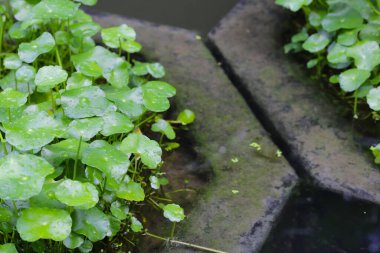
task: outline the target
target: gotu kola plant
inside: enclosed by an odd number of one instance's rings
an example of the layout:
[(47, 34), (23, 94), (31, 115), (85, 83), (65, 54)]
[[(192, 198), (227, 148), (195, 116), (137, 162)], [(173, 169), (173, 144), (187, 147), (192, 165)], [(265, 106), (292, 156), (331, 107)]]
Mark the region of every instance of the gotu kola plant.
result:
[[(0, 241), (0, 252), (62, 252), (77, 249), (83, 252), (90, 252), (94, 242), (114, 237), (121, 231), (127, 240), (145, 231), (139, 216), (139, 205), (148, 201), (153, 202), (166, 218), (175, 223), (184, 219), (184, 211), (179, 205), (158, 200), (158, 190), (168, 182), (161, 168), (163, 163), (161, 159), (163, 149), (169, 150), (179, 146), (173, 142), (163, 143), (164, 139), (173, 140), (175, 136), (174, 128), (191, 123), (195, 115), (189, 110), (182, 111), (176, 120), (166, 121), (161, 114), (169, 109), (169, 99), (176, 94), (176, 90), (171, 84), (158, 80), (166, 75), (163, 66), (158, 63), (147, 63), (131, 60), (130, 54), (141, 51), (141, 46), (136, 40), (136, 33), (131, 27), (124, 25), (103, 29), (79, 8), (81, 4), (94, 5), (97, 0), (43, 0), (39, 1), (12, 0), (0, 6), (0, 67), (0, 137), (1, 141), (0, 162)], [(150, 129), (162, 136), (158, 142), (145, 135)], [(97, 45), (92, 37), (100, 32), (104, 46)], [(154, 133), (148, 136), (158, 136)]]
[[(376, 122), (380, 119), (380, 48), (380, 1), (370, 0), (275, 0), (276, 3), (295, 12), (302, 11), (305, 17), (306, 22), (299, 32), (291, 37), (291, 42), (285, 46), (285, 53), (306, 51), (310, 57), (306, 67), (316, 69), (317, 78), (327, 80), (333, 85), (338, 85), (341, 90), (352, 98), (354, 119), (364, 119), (371, 115)], [(375, 162), (380, 164), (380, 144), (370, 147), (375, 157)], [(359, 103), (371, 110), (371, 114), (359, 114), (358, 107)]]

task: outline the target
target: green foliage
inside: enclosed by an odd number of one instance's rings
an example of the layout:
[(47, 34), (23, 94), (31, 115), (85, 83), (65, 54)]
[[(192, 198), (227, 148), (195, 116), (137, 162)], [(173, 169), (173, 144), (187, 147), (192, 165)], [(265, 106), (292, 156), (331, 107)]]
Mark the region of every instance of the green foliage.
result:
[[(380, 28), (379, 22), (380, 18), (380, 1), (363, 0), (276, 0), (277, 4), (294, 11), (302, 10), (305, 17), (305, 23), (301, 30), (291, 38), (291, 42), (285, 46), (285, 52), (300, 52), (304, 50), (309, 58), (306, 67), (315, 69), (316, 78), (327, 81), (333, 85), (338, 83), (343, 93), (351, 93), (345, 98), (352, 98), (354, 119), (366, 119), (368, 113), (359, 114), (359, 109), (364, 111), (373, 110), (371, 114), (375, 121), (379, 120), (378, 115), (380, 108)], [(380, 160), (380, 154), (378, 146), (371, 148), (378, 164)]]
[[(130, 54), (140, 51), (142, 47), (136, 40), (137, 36), (133, 28), (126, 25), (103, 28), (79, 8), (81, 4), (92, 6), (97, 0), (11, 0), (7, 6), (0, 4), (1, 26), (0, 41), (0, 142), (0, 232), (0, 252), (74, 252), (69, 250), (91, 252), (95, 243), (108, 237), (123, 243), (136, 240), (138, 234), (144, 233), (146, 219), (141, 212), (141, 205), (152, 204), (163, 211), (163, 216), (173, 222), (179, 222), (185, 218), (183, 209), (170, 201), (160, 188), (168, 183), (162, 170), (162, 149), (169, 150), (179, 147), (178, 143), (165, 141), (176, 139), (175, 130), (194, 121), (195, 117), (193, 111), (185, 110), (179, 114), (176, 120), (165, 120), (163, 113), (171, 107), (169, 99), (176, 95), (176, 89), (169, 83), (159, 80), (165, 76), (165, 70), (162, 64), (137, 62)], [(100, 32), (102, 40), (97, 44), (92, 37)]]

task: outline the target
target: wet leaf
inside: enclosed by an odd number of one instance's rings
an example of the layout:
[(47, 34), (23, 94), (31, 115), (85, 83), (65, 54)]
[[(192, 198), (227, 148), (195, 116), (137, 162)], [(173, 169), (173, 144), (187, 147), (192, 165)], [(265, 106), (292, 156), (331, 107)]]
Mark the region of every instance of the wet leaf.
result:
[(135, 217), (131, 217), (131, 228), (133, 232), (137, 233), (142, 231), (143, 227), (142, 223), (136, 218)]
[(83, 237), (74, 233), (71, 233), (64, 241), (63, 239), (63, 244), (64, 244), (66, 248), (70, 249), (74, 249), (80, 247), (84, 242), (84, 241)]
[(59, 124), (50, 116), (45, 112), (31, 112), (29, 113), (25, 113), (20, 117), (10, 122), (4, 123), (3, 125), (6, 130), (6, 138), (9, 143), (14, 146), (18, 149), (22, 151), (35, 150), (40, 148), (51, 142), (55, 137), (59, 135), (62, 131)]
[(335, 44), (329, 48), (328, 52), (327, 59), (330, 63), (337, 64), (342, 63), (346, 63), (350, 61), (347, 56), (347, 48), (336, 43), (337, 44)]
[[(48, 162), (55, 166), (59, 165), (64, 161), (68, 159), (76, 159), (78, 147), (79, 145), (79, 140), (75, 139), (67, 139), (58, 143), (46, 146), (42, 149), (41, 154)], [(88, 145), (88, 144), (82, 141), (81, 145), (81, 149), (77, 157), (81, 160), (83, 151)]]
[(68, 179), (66, 179), (58, 185), (55, 191), (55, 195), (58, 200), (65, 204), (69, 206), (73, 206), (79, 209), (89, 209), (95, 206), (99, 202), (98, 192), (95, 186), (90, 183), (83, 183), (79, 181), (75, 181)]
[(111, 103), (105, 98), (105, 94), (99, 87), (91, 86), (87, 86), (89, 87), (84, 87), (65, 91), (61, 97), (61, 103), (65, 113), (68, 117), (76, 119), (96, 116), (102, 116), (111, 105)]
[(134, 129), (134, 125), (128, 117), (120, 113), (116, 112), (111, 112), (104, 116), (103, 117), (105, 124), (103, 124), (103, 128), (101, 132), (103, 136), (109, 136), (115, 134), (123, 133), (127, 133), (133, 130)]
[(36, 72), (34, 67), (26, 64), (23, 64), (15, 73), (15, 75), (17, 82), (34, 82)]
[(195, 116), (194, 112), (188, 109), (185, 109), (178, 115), (177, 120), (178, 121), (182, 123), (182, 125), (185, 125), (193, 123), (195, 120)]
[(350, 69), (345, 71), (340, 74), (339, 79), (340, 86), (343, 90), (347, 92), (351, 92), (359, 88), (370, 76), (370, 72), (366, 70), (360, 69)]
[(150, 63), (152, 64), (147, 64), (147, 69), (148, 73), (154, 77), (155, 78), (161, 78), (165, 76), (165, 70), (163, 66), (159, 63)]
[[(29, 199), (30, 207), (34, 207), (39, 208), (43, 207), (57, 209), (64, 209), (66, 206), (62, 203), (56, 199), (55, 192), (57, 186), (60, 183), (53, 180), (48, 180), (48, 178), (45, 182), (41, 191), (38, 195), (36, 195)], [(53, 174), (49, 175), (50, 176)]]
[(46, 176), (54, 172), (54, 168), (44, 159), (33, 155), (26, 154), (22, 155), (18, 154), (11, 154), (0, 159), (0, 198), (7, 200), (25, 200), (40, 193), (42, 189)]
[(322, 31), (312, 35), (303, 43), (302, 47), (307, 51), (311, 53), (315, 53), (320, 51), (327, 47), (327, 46), (330, 42), (330, 37), (328, 34), (328, 33)]
[(27, 101), (28, 94), (20, 92), (16, 90), (9, 88), (8, 88), (1, 92), (0, 93), (0, 107), (9, 108), (15, 108), (20, 107), (26, 103)]
[(106, 236), (111, 234), (109, 217), (96, 207), (92, 208), (87, 210), (75, 210), (73, 214), (73, 231), (77, 233), (85, 236), (94, 242), (104, 239)]
[(299, 10), (304, 6), (305, 6), (309, 5), (312, 1), (313, 0), (276, 0), (275, 3), (289, 9), (294, 12), (298, 11)]
[(172, 222), (178, 222), (182, 221), (185, 217), (183, 209), (178, 205), (176, 204), (168, 204), (163, 207), (164, 215), (164, 216)]
[(367, 102), (370, 108), (375, 111), (379, 111), (380, 109), (380, 87), (375, 87), (377, 88), (372, 88), (369, 92), (367, 96)]
[(134, 41), (136, 38), (136, 34), (133, 28), (130, 27), (125, 24), (122, 25), (117, 27), (112, 27), (103, 29), (101, 32), (101, 36), (103, 41), (108, 47), (113, 48), (118, 48), (120, 47), (122, 42), (127, 41)]
[(73, 17), (78, 9), (80, 4), (76, 4), (71, 1), (67, 0), (58, 0), (60, 1), (52, 0), (43, 0), (37, 4), (33, 7), (31, 8), (30, 13), (28, 17), (30, 19), (63, 19), (65, 20), (73, 18)]
[(162, 150), (157, 142), (153, 140), (151, 140), (147, 137), (141, 134), (131, 133), (121, 142), (120, 150), (126, 153), (132, 153), (140, 155), (143, 163), (151, 169), (156, 168), (161, 161)]
[(85, 87), (93, 85), (92, 84), (92, 83), (91, 79), (90, 79), (80, 73), (76, 72), (72, 74), (70, 78), (68, 78), (67, 83), (66, 89), (68, 90), (73, 89)]
[(157, 122), (152, 125), (151, 130), (154, 132), (159, 132), (165, 135), (168, 139), (172, 140), (175, 139), (176, 135), (174, 130), (170, 124), (166, 121), (162, 119), (159, 119)]
[(357, 28), (361, 26), (363, 22), (363, 18), (361, 17), (360, 13), (353, 9), (349, 6), (344, 4), (337, 4), (332, 6), (328, 13), (324, 18), (322, 21), (322, 26), (326, 31), (331, 32), (341, 29), (352, 29)]
[(39, 92), (48, 92), (53, 88), (59, 84), (64, 82), (67, 80), (68, 74), (62, 67), (58, 66), (45, 66), (41, 68), (40, 68), (37, 73), (35, 79), (35, 83)]
[(128, 87), (129, 80), (129, 76), (130, 64), (127, 62), (125, 62), (114, 68), (111, 72), (107, 73), (104, 75), (107, 81), (114, 87), (119, 88)]
[(127, 205), (123, 204), (118, 201), (112, 202), (110, 210), (113, 216), (114, 216), (120, 220), (125, 220), (127, 217), (128, 212), (129, 214), (129, 207)]
[(127, 183), (123, 182), (120, 186), (116, 193), (116, 196), (123, 199), (130, 201), (138, 201), (136, 202), (144, 201), (145, 197), (144, 189), (142, 188), (140, 183), (136, 183), (136, 182), (131, 181)]
[(99, 185), (103, 182), (104, 178), (103, 173), (97, 169), (92, 167), (86, 167), (85, 174), (86, 178), (93, 184), (95, 185)]
[(67, 132), (71, 137), (78, 139), (80, 139), (81, 136), (84, 141), (88, 141), (101, 131), (103, 127), (104, 122), (102, 118), (96, 117), (92, 118), (88, 118), (76, 120), (73, 120), (69, 125)]
[(70, 30), (73, 36), (81, 38), (86, 37), (91, 37), (98, 33), (101, 29), (100, 25), (96, 24), (98, 23), (90, 22), (85, 22), (83, 23), (77, 23), (73, 24), (70, 26)]
[(12, 243), (8, 243), (6, 244), (0, 245), (0, 252), (3, 253), (18, 253), (18, 252), (14, 244)]
[(168, 98), (173, 97), (176, 93), (176, 89), (168, 83), (160, 81), (152, 81), (148, 82), (142, 86), (144, 106), (150, 110), (156, 112), (161, 112), (165, 111), (169, 109), (170, 105)]
[(69, 236), (70, 232), (71, 232), (72, 220), (69, 213), (67, 211), (63, 210), (44, 208), (29, 208), (21, 211), (21, 215), (17, 222), (17, 230), (24, 241), (31, 242), (35, 241), (39, 239), (50, 239), (56, 241), (62, 241)]
[(41, 36), (34, 40), (28, 43), (24, 42), (19, 45), (18, 54), (21, 60), (27, 63), (31, 63), (35, 61), (36, 58), (42, 54), (50, 52), (54, 47), (55, 46), (55, 42), (53, 37), (50, 33), (46, 32), (44, 32)]
[(135, 41), (124, 41), (123, 43), (122, 41), (121, 47), (123, 50), (129, 53), (136, 53), (140, 51), (141, 51), (142, 47), (143, 46), (139, 43)]
[(82, 162), (85, 164), (98, 169), (104, 173), (107, 177), (107, 182), (113, 189), (118, 188), (119, 184), (126, 173), (127, 173), (130, 162), (128, 156), (103, 140), (98, 140), (91, 143), (89, 147), (84, 150), (83, 155)]
[(5, 68), (8, 69), (18, 69), (22, 64), (22, 62), (17, 54), (12, 54), (14, 53), (10, 54), (9, 54), (4, 57), (4, 61), (3, 63)]
[(140, 117), (145, 111), (143, 96), (143, 90), (139, 87), (132, 89), (125, 88), (119, 89), (113, 89), (112, 87), (105, 90), (107, 99), (115, 103), (118, 109), (127, 116), (132, 119)]
[(380, 48), (377, 42), (373, 41), (366, 41), (364, 42), (360, 42), (351, 47), (347, 49), (347, 56), (352, 57), (354, 60), (355, 64), (357, 68), (371, 71), (373, 68), (380, 64)]

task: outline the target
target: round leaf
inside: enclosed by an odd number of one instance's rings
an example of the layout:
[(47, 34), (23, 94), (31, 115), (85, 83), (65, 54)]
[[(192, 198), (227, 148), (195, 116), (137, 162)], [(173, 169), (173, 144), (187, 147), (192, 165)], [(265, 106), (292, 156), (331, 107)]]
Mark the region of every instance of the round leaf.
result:
[(147, 69), (148, 73), (154, 77), (155, 78), (161, 78), (165, 76), (165, 70), (163, 66), (159, 63), (152, 63), (147, 65)]
[(182, 123), (182, 125), (185, 125), (193, 123), (195, 119), (195, 115), (194, 112), (188, 109), (185, 109), (178, 115), (177, 120), (178, 121)]
[(21, 211), (21, 215), (17, 222), (17, 230), (24, 241), (31, 242), (35, 241), (39, 239), (50, 239), (56, 241), (62, 241), (69, 236), (70, 232), (71, 232), (72, 220), (68, 212), (64, 210), (53, 209), (45, 208), (29, 208)]
[(88, 118), (84, 119), (74, 120), (70, 123), (68, 128), (67, 131), (71, 136), (79, 140), (81, 136), (84, 141), (88, 141), (101, 131), (104, 123), (103, 119), (98, 117), (93, 117), (95, 118)]
[(132, 231), (137, 233), (142, 231), (143, 227), (141, 222), (136, 218), (135, 217), (131, 217), (131, 227)]
[(30, 13), (28, 17), (30, 19), (63, 19), (65, 20), (70, 19), (74, 16), (77, 11), (79, 7), (79, 4), (76, 4), (69, 0), (58, 0), (60, 1), (52, 0), (42, 0), (42, 1), (35, 5), (30, 11)]
[(357, 68), (371, 71), (373, 68), (380, 64), (380, 48), (377, 42), (373, 41), (367, 41), (363, 42), (360, 42), (351, 47), (347, 49), (347, 56), (352, 57), (354, 60)]
[(16, 80), (19, 82), (27, 82), (34, 81), (36, 73), (35, 68), (32, 66), (24, 64), (18, 69), (17, 70), (15, 73)]
[(127, 214), (129, 213), (129, 207), (127, 205), (123, 204), (118, 201), (116, 201), (111, 204), (110, 210), (113, 216), (114, 216), (120, 220), (123, 220), (127, 218)]
[(341, 29), (352, 29), (360, 27), (363, 23), (363, 19), (359, 12), (353, 9), (349, 6), (344, 4), (335, 4), (330, 8), (329, 12), (322, 21), (322, 26), (326, 31), (331, 32)]
[(166, 121), (162, 119), (159, 119), (157, 122), (152, 125), (151, 130), (155, 132), (159, 132), (165, 135), (168, 139), (172, 140), (175, 139), (176, 134), (175, 133), (171, 125)]
[(92, 85), (92, 83), (91, 79), (88, 78), (81, 74), (81, 73), (76, 72), (72, 74), (70, 78), (68, 78), (67, 82), (67, 86), (66, 88), (67, 90), (79, 88), (90, 86)]
[(63, 242), (66, 248), (70, 249), (74, 249), (80, 247), (84, 242), (84, 241), (83, 237), (78, 235), (74, 233), (71, 233)]
[(380, 87), (375, 87), (377, 88), (372, 88), (369, 92), (367, 96), (367, 102), (369, 106), (372, 110), (379, 111), (380, 109)]
[(26, 103), (27, 101), (28, 94), (20, 92), (16, 90), (9, 88), (8, 88), (1, 92), (0, 93), (0, 107), (9, 108), (15, 108), (20, 107)]
[(113, 86), (117, 88), (120, 88), (127, 87), (129, 82), (129, 74), (130, 64), (127, 62), (125, 62), (116, 67), (110, 72), (106, 74), (105, 73), (105, 77), (109, 83)]
[(62, 67), (58, 66), (45, 66), (41, 68), (40, 68), (37, 73), (35, 79), (35, 83), (39, 92), (48, 92), (57, 85), (66, 81), (68, 76), (68, 74)]
[(37, 57), (42, 54), (49, 52), (54, 48), (55, 44), (54, 38), (53, 37), (50, 33), (46, 32), (44, 32), (41, 36), (34, 40), (28, 43), (22, 43), (19, 45), (18, 54), (21, 60), (27, 63), (31, 63), (34, 62)]
[[(77, 151), (79, 146), (79, 140), (75, 139), (67, 139), (58, 143), (46, 146), (42, 149), (41, 154), (47, 161), (55, 166), (59, 165), (64, 161), (68, 159), (75, 159), (77, 155)], [(77, 158), (81, 159), (82, 157), (83, 150), (88, 146), (88, 144), (84, 142), (82, 142), (80, 151)]]
[(162, 150), (157, 142), (153, 140), (151, 140), (147, 137), (141, 134), (131, 133), (123, 140), (119, 149), (126, 153), (130, 153), (139, 154), (143, 163), (147, 166), (152, 169), (157, 167), (157, 166), (161, 161)]
[(88, 209), (93, 207), (99, 202), (98, 192), (95, 186), (90, 183), (83, 183), (78, 181), (74, 181), (69, 179), (66, 179), (58, 185), (55, 191), (56, 198), (63, 203), (69, 206), (74, 206), (79, 209)]
[(313, 0), (276, 0), (275, 3), (289, 9), (294, 12), (298, 11), (299, 10), (304, 6), (305, 6), (309, 5), (312, 1)]
[(146, 83), (146, 84), (142, 86), (143, 94), (143, 99), (145, 107), (152, 111), (157, 112), (161, 112), (165, 111), (169, 109), (170, 105), (168, 98), (172, 97), (176, 94), (176, 90), (174, 87), (167, 83), (159, 81), (151, 81)]
[(123, 133), (127, 133), (133, 130), (134, 126), (134, 125), (128, 117), (120, 113), (116, 112), (111, 112), (104, 116), (103, 117), (105, 124), (103, 124), (103, 128), (101, 132), (103, 136), (109, 136), (115, 134)]
[(312, 35), (303, 43), (302, 47), (307, 51), (311, 53), (315, 53), (320, 51), (327, 47), (327, 46), (330, 42), (330, 37), (329, 37), (328, 33), (321, 31), (323, 32), (319, 32)]
[(136, 118), (140, 116), (145, 112), (145, 108), (143, 104), (144, 103), (142, 87), (138, 87), (130, 90), (128, 88), (118, 89), (106, 89), (106, 96), (110, 101), (114, 102), (119, 110), (126, 115), (131, 118)]
[(25, 200), (40, 193), (42, 189), (46, 176), (54, 172), (54, 168), (44, 159), (36, 156), (27, 154), (23, 155), (17, 154), (11, 154), (0, 159), (0, 198), (7, 200)]
[(9, 54), (4, 58), (4, 62), (3, 63), (5, 68), (8, 69), (18, 69), (22, 64), (22, 62), (17, 54)]
[(0, 252), (3, 253), (18, 253), (18, 252), (14, 244), (12, 243), (8, 243), (6, 244), (0, 245)]
[(340, 86), (343, 90), (347, 92), (351, 92), (359, 88), (370, 76), (370, 72), (366, 70), (360, 69), (350, 69), (345, 71), (339, 75), (339, 80)]
[(182, 221), (185, 217), (183, 209), (178, 205), (174, 204), (168, 204), (163, 207), (164, 212), (164, 216), (172, 222), (178, 222)]
[(130, 201), (142, 201), (145, 199), (145, 195), (144, 190), (141, 186), (141, 184), (131, 181), (127, 183), (123, 182), (120, 186), (116, 193), (116, 196), (123, 199)]
[(134, 41), (136, 38), (136, 33), (133, 28), (130, 27), (125, 24), (122, 25), (117, 27), (114, 27), (106, 28), (101, 31), (101, 36), (103, 41), (108, 47), (113, 48), (118, 48), (121, 46), (121, 42), (126, 41)]

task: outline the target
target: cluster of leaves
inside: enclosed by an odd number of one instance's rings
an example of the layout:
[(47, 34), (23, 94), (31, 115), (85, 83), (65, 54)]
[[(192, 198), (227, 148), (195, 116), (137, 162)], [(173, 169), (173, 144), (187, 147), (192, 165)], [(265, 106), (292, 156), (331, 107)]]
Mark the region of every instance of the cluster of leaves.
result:
[[(0, 6), (0, 141), (0, 240), (5, 243), (0, 246), (0, 252), (60, 252), (76, 249), (86, 253), (92, 251), (93, 243), (106, 237), (113, 238), (122, 230), (124, 238), (134, 238), (135, 234), (144, 232), (139, 212), (141, 205), (148, 202), (153, 203), (171, 222), (179, 222), (184, 219), (183, 208), (159, 196), (158, 189), (169, 182), (162, 171), (162, 149), (170, 150), (180, 146), (174, 142), (162, 142), (175, 139), (175, 128), (191, 123), (195, 117), (189, 109), (181, 112), (176, 120), (164, 120), (161, 114), (170, 108), (169, 99), (176, 94), (175, 88), (168, 83), (158, 80), (166, 75), (163, 66), (158, 63), (145, 63), (130, 59), (130, 54), (141, 51), (141, 46), (136, 40), (136, 33), (131, 27), (124, 25), (104, 29), (79, 8), (81, 4), (94, 5), (96, 0), (12, 0)], [(100, 32), (103, 46), (97, 45), (92, 37)], [(149, 138), (142, 132), (158, 137), (159, 142)]]
[[(374, 120), (380, 120), (380, 45), (380, 1), (368, 0), (276, 0), (276, 3), (295, 12), (302, 10), (305, 15), (306, 23), (298, 33), (292, 36), (290, 43), (285, 46), (285, 53), (307, 51), (310, 57), (306, 67), (311, 68), (316, 68), (318, 78), (327, 79), (331, 85), (335, 84), (353, 100), (353, 112), (355, 120), (359, 118), (358, 109), (358, 102), (367, 106), (371, 111), (370, 115), (365, 115), (360, 118), (366, 118), (371, 115)], [(370, 147), (376, 158), (375, 162), (380, 164), (380, 145)]]

